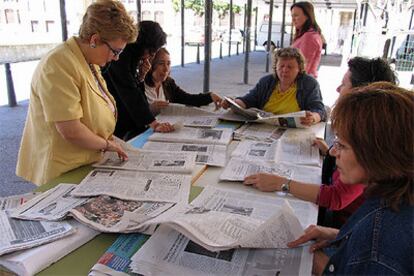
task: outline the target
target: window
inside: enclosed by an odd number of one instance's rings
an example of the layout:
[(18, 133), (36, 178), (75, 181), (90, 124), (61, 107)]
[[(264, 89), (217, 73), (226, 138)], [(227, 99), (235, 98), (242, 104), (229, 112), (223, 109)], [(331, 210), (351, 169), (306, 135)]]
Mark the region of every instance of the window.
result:
[(160, 4), (164, 3), (164, 0), (154, 0), (154, 3), (162, 3)]
[(50, 32), (53, 31), (54, 25), (55, 22), (51, 20), (47, 20), (46, 22), (45, 20), (46, 32)]
[(158, 22), (161, 25), (163, 25), (164, 21), (164, 16), (163, 11), (155, 11), (154, 16), (154, 21)]
[(15, 17), (14, 10), (10, 9), (5, 9), (5, 13), (6, 23), (7, 24), (15, 23)]
[(149, 11), (142, 11), (141, 18), (142, 16), (141, 20), (152, 20), (151, 16), (151, 12)]
[(39, 32), (39, 22), (37, 20), (33, 20), (32, 22), (31, 20), (31, 28), (32, 32)]
[(146, 4), (150, 4), (151, 2), (151, 0), (141, 0), (143, 4), (145, 3)]

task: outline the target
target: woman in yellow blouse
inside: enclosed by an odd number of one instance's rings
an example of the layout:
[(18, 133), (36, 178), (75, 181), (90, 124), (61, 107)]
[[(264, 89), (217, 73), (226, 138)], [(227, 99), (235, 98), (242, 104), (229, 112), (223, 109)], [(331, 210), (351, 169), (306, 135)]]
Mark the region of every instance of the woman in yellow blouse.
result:
[(126, 152), (112, 138), (117, 115), (116, 105), (101, 75), (99, 67), (118, 59), (126, 44), (135, 40), (137, 35), (136, 26), (120, 2), (109, 0), (100, 0), (89, 6), (83, 18), (78, 37), (73, 37), (57, 47), (43, 57), (33, 75), (29, 108), (19, 153), (16, 174), (36, 184), (41, 185), (58, 176), (68, 171), (86, 164), (93, 163), (101, 158), (102, 152), (107, 151), (117, 152), (120, 158), (127, 158)]
[[(277, 115), (294, 112), (302, 110), (306, 110), (306, 117), (301, 118), (301, 124), (309, 125), (326, 120), (326, 113), (322, 99), (319, 84), (312, 76), (306, 74), (304, 69), (305, 65), (304, 58), (298, 49), (292, 48), (283, 48), (274, 52), (273, 57), (274, 61), (273, 68), (274, 72), (260, 79), (256, 86), (251, 90), (245, 96), (236, 98), (236, 102), (244, 108), (248, 108), (255, 107)], [(229, 103), (225, 102), (222, 105), (225, 109), (229, 107)]]

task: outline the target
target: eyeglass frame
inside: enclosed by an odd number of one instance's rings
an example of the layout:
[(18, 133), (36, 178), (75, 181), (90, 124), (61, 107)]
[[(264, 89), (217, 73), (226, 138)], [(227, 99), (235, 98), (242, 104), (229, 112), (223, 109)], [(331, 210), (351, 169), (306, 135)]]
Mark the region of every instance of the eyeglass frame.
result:
[(338, 137), (334, 137), (336, 138), (334, 139), (332, 147), (335, 151), (340, 152), (343, 150), (345, 150), (349, 148), (338, 141)]
[(125, 49), (117, 50), (116, 50), (113, 48), (112, 47), (109, 43), (103, 40), (101, 41), (109, 48), (113, 55), (115, 57), (119, 56), (123, 51)]

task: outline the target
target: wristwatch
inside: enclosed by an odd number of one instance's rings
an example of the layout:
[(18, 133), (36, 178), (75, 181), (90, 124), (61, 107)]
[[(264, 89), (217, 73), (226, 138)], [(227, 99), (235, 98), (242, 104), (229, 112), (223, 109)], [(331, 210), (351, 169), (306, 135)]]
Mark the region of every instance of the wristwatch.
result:
[(281, 191), (285, 193), (289, 193), (290, 191), (290, 185), (291, 179), (287, 179), (287, 182), (281, 185)]

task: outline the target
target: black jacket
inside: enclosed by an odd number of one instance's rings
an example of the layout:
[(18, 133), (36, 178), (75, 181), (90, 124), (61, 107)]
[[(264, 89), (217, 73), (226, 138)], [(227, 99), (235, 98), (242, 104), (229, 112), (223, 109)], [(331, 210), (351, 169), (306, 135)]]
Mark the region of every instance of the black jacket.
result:
[(168, 77), (162, 84), (165, 96), (168, 101), (174, 103), (178, 103), (186, 105), (195, 106), (199, 107), (200, 106), (210, 104), (212, 101), (210, 94), (211, 93), (190, 94), (186, 92), (178, 86), (177, 86), (173, 78)]
[(150, 110), (145, 94), (145, 89), (143, 83), (138, 82), (136, 69), (141, 55), (140, 51), (135, 43), (131, 43), (126, 46), (118, 61), (113, 62), (107, 69), (102, 70), (109, 92), (115, 97), (118, 113), (118, 117), (114, 134), (119, 137), (125, 139), (131, 138), (141, 133), (147, 129), (149, 124), (155, 120), (155, 119)]

